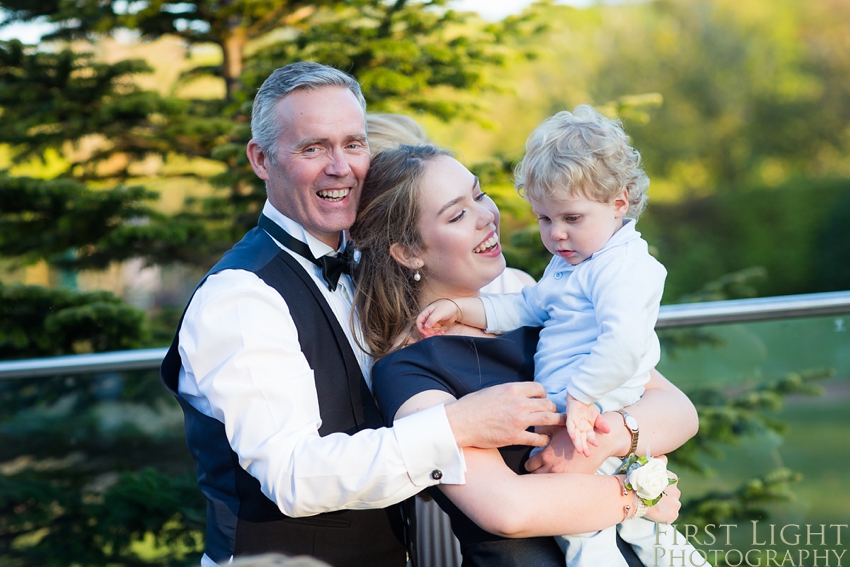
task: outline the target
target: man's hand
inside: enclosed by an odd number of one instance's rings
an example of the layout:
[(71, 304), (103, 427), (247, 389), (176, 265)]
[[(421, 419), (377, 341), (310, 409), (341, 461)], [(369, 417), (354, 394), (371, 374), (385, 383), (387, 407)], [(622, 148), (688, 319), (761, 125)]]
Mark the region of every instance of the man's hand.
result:
[[(590, 456), (586, 456), (577, 451), (565, 427), (546, 429), (540, 432), (551, 436), (551, 441), (546, 448), (530, 457), (525, 465), (527, 471), (537, 473), (554, 473), (569, 472), (592, 473), (596, 471), (607, 458), (611, 456), (607, 451), (599, 449), (592, 450)], [(609, 425), (601, 416), (596, 419), (595, 426), (596, 432), (600, 434), (608, 434), (611, 430)], [(604, 444), (605, 436), (600, 437)]]
[(512, 445), (546, 446), (549, 441), (549, 435), (527, 431), (530, 427), (563, 425), (563, 415), (556, 412), (556, 405), (548, 400), (544, 389), (540, 384), (532, 382), (519, 382), (489, 387), (467, 395), (460, 399), (445, 405), (446, 414), (459, 447), (495, 448)]

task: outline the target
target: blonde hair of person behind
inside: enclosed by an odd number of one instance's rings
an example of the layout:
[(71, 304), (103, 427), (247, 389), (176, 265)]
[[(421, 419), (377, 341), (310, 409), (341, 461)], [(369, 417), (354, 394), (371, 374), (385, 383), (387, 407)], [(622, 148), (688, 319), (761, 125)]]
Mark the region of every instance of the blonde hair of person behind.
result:
[(373, 155), (385, 150), (394, 148), (401, 144), (414, 145), (420, 145), (429, 144), (430, 142), (423, 128), (413, 119), (406, 115), (386, 113), (366, 113), (367, 134), (370, 150)]
[[(412, 324), (419, 312), (418, 297), (421, 282), (413, 281), (414, 271), (396, 262), (390, 255), (391, 246), (397, 243), (414, 255), (424, 249), (419, 226), (421, 211), (419, 203), (421, 182), (427, 163), (439, 156), (451, 156), (449, 152), (431, 145), (415, 146), (404, 145), (378, 153), (372, 160), (361, 195), (357, 217), (350, 230), (351, 237), (361, 257), (354, 275), (356, 287), (354, 302), (365, 344), (359, 345), (377, 359), (405, 345), (413, 330)], [(427, 278), (426, 268), (420, 270), (423, 279)]]
[(573, 112), (562, 111), (547, 119), (534, 130), (526, 142), (526, 153), (515, 169), (515, 188), (524, 198), (538, 199), (581, 196), (590, 200), (607, 203), (627, 189), (630, 207), (626, 216), (637, 219), (646, 206), (649, 180), (643, 169), (639, 152), (633, 148), (620, 122), (606, 117), (588, 105), (578, 105)]

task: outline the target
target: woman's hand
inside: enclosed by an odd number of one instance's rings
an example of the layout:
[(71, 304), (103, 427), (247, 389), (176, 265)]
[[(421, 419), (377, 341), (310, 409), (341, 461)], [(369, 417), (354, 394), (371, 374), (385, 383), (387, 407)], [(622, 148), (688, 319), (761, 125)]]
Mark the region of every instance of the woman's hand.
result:
[[(669, 485), (664, 491), (662, 498), (654, 505), (648, 508), (645, 518), (658, 523), (665, 524), (672, 524), (678, 517), (679, 511), (681, 507), (681, 492), (677, 483)], [(668, 476), (674, 479), (678, 479), (676, 474), (668, 470)]]
[[(678, 514), (681, 507), (681, 492), (678, 486), (678, 476), (670, 470), (666, 470), (667, 477), (676, 481), (664, 488), (661, 499), (654, 505), (648, 508), (645, 517), (652, 521), (663, 524), (671, 524), (678, 518)], [(665, 468), (668, 462), (666, 455), (661, 455), (653, 458), (663, 461)]]
[[(542, 473), (558, 473), (567, 472), (592, 473), (596, 471), (606, 459), (614, 454), (608, 447), (598, 447), (591, 450), (589, 457), (578, 452), (565, 426), (542, 429), (538, 427), (537, 432), (549, 435), (551, 439), (548, 445), (542, 450), (532, 455), (525, 464), (527, 472)], [(595, 428), (602, 446), (607, 445), (611, 430), (610, 424), (605, 420), (608, 414), (604, 414), (596, 419)], [(622, 420), (619, 414), (615, 414), (618, 419)]]

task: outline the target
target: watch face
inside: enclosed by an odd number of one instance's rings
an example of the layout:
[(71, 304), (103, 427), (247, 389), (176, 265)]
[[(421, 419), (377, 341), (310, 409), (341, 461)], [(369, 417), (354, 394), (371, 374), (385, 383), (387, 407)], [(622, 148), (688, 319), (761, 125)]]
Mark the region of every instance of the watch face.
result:
[(626, 415), (625, 417), (624, 415), (625, 422), (628, 428), (633, 431), (638, 431), (639, 427), (637, 421), (634, 417), (630, 415)]

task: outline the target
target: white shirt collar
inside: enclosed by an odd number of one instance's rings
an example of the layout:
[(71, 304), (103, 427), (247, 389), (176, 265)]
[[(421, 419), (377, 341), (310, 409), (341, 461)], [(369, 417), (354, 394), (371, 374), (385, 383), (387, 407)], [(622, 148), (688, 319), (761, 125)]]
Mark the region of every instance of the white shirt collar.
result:
[[(267, 198), (263, 208), (263, 214), (282, 228), (293, 237), (307, 244), (311, 252), (315, 258), (320, 258), (325, 255), (334, 255), (338, 251), (318, 239), (308, 232), (297, 222), (284, 215), (273, 206)], [(343, 251), (344, 246), (338, 250)]]

